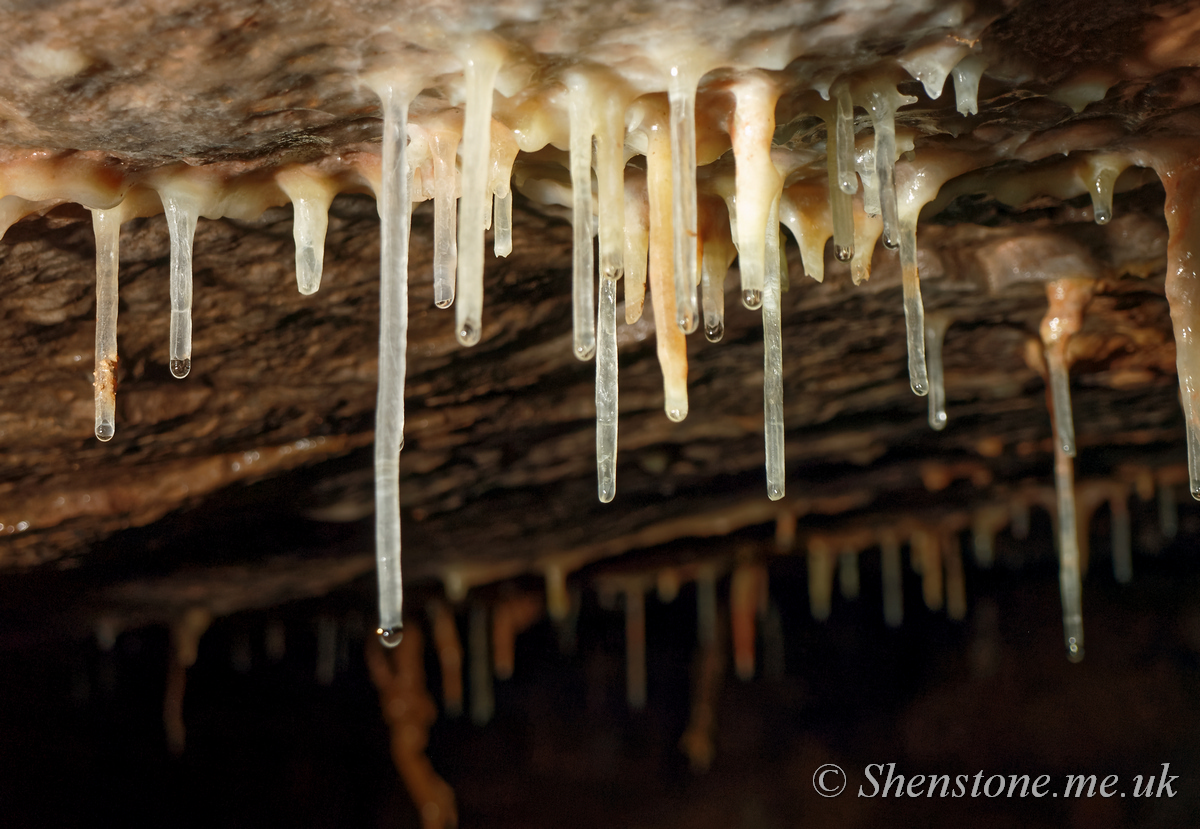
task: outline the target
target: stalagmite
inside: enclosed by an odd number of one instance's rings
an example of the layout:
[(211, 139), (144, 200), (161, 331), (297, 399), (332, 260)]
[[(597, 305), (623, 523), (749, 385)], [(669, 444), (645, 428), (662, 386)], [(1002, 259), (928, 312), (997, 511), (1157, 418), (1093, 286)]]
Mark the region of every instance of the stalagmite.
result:
[(783, 405), (782, 328), (781, 316), (780, 259), (778, 208), (777, 201), (769, 213), (767, 228), (766, 263), (767, 270), (762, 311), (764, 338), (764, 408), (766, 456), (766, 479), (768, 498), (776, 501), (785, 495), (786, 485), (785, 456), (786, 443)]
[(944, 314), (934, 313), (925, 316), (925, 332), (926, 360), (929, 382), (928, 407), (928, 420), (932, 429), (939, 431), (945, 428), (947, 421), (945, 398), (943, 361), (943, 347), (944, 337), (952, 319)]
[(337, 190), (336, 183), (313, 175), (301, 168), (292, 167), (282, 171), (275, 177), (278, 184), (291, 201), (294, 209), (293, 230), (295, 246), (296, 276), (298, 289), (301, 294), (309, 295), (318, 292), (321, 280), (329, 209)]
[(166, 216), (170, 238), (170, 288), (171, 312), (169, 348), (169, 365), (172, 375), (181, 379), (189, 374), (191, 367), (192, 333), (192, 244), (200, 209), (199, 198), (185, 190), (172, 191), (164, 189), (160, 194)]
[(395, 647), (403, 633), (403, 596), (399, 494), (399, 457), (404, 437), (404, 400), (408, 315), (408, 257), (411, 211), (409, 166), (406, 159), (408, 106), (419, 83), (397, 75), (378, 78), (374, 89), (381, 99), (384, 119), (380, 193), (376, 194), (381, 222), (379, 381), (377, 398), (374, 463), (376, 524), (376, 558), (379, 593), (379, 623), (377, 632), (383, 644)]
[(1059, 538), (1060, 587), (1063, 609), (1064, 633), (1068, 656), (1072, 662), (1083, 659), (1082, 593), (1080, 552), (1078, 543), (1073, 461), (1075, 453), (1074, 430), (1071, 416), (1067, 350), (1070, 338), (1082, 326), (1083, 312), (1091, 298), (1093, 282), (1085, 279), (1060, 279), (1047, 284), (1048, 309), (1040, 328), (1049, 378), (1051, 407), (1055, 426), (1055, 476)]
[(883, 611), (885, 623), (890, 627), (899, 627), (903, 622), (903, 572), (900, 542), (894, 533), (888, 532), (881, 535), (880, 540), (882, 585), (883, 593)]
[(468, 40), (461, 50), (464, 66), (465, 101), (462, 140), (461, 207), (458, 228), (457, 294), (455, 307), (456, 335), (462, 346), (473, 346), (479, 342), (482, 330), (484, 235), (490, 201), (488, 175), (491, 141), (493, 91), (497, 73), (506, 56), (505, 49), (498, 40), (482, 35)]
[(115, 401), (117, 377), (117, 331), (118, 295), (119, 239), (123, 208), (119, 205), (109, 210), (92, 209), (92, 217), (96, 246), (96, 321), (94, 387), (95, 407), (95, 436), (102, 441), (111, 440), (115, 433)]
[(740, 77), (731, 85), (736, 101), (730, 120), (730, 136), (735, 162), (736, 202), (739, 220), (737, 226), (737, 247), (744, 302), (750, 308), (759, 308), (768, 264), (766, 231), (773, 202), (777, 199), (783, 182), (771, 158), (771, 149), (775, 123), (775, 107), (781, 88), (764, 72), (752, 72)]

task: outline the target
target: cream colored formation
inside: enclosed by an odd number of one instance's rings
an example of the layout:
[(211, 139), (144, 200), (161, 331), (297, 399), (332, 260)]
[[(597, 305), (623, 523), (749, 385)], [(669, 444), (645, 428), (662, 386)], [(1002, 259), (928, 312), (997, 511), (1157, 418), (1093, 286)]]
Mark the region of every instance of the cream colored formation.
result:
[[(171, 239), (171, 371), (184, 378), (191, 368), (191, 240), (198, 218), (254, 218), (270, 205), (294, 205), (297, 284), (303, 294), (319, 289), (328, 206), (339, 191), (374, 193), (382, 227), (380, 373), (376, 437), (377, 544), (381, 639), (398, 643), (402, 628), (398, 478), (404, 423), (409, 228), (413, 203), (434, 202), (434, 257), (432, 279), (438, 308), (454, 307), (455, 334), (465, 347), (481, 341), (485, 234), (491, 228), (497, 257), (512, 251), (512, 187), (534, 201), (567, 207), (575, 227), (572, 288), (575, 356), (596, 361), (597, 469), (600, 501), (615, 496), (618, 409), (616, 283), (624, 282), (625, 325), (640, 319), (647, 288), (652, 298), (667, 417), (679, 422), (688, 415), (686, 338), (701, 325), (712, 342), (723, 336), (725, 277), (736, 256), (743, 305), (762, 314), (764, 337), (764, 418), (768, 498), (785, 497), (785, 428), (781, 322), (785, 265), (781, 227), (795, 236), (806, 273), (821, 282), (827, 241), (858, 283), (868, 278), (877, 240), (900, 254), (911, 388), (931, 397), (930, 422), (937, 429), (946, 424), (940, 355), (947, 319), (924, 317), (915, 237), (920, 214), (964, 193), (982, 191), (1016, 205), (1041, 192), (1064, 198), (1091, 192), (1096, 222), (1108, 222), (1118, 178), (1130, 166), (1154, 169), (1166, 184), (1170, 246), (1167, 290), (1175, 325), (1193, 494), (1200, 494), (1200, 349), (1195, 330), (1197, 278), (1191, 254), (1200, 242), (1191, 211), (1199, 178), (1194, 150), (1165, 140), (1098, 152), (1087, 129), (1062, 129), (1053, 140), (1019, 134), (995, 144), (959, 149), (942, 136), (917, 150), (914, 130), (896, 124), (896, 112), (919, 101), (898, 88), (916, 78), (930, 101), (941, 101), (950, 78), (958, 112), (978, 113), (977, 91), (986, 66), (978, 39), (987, 21), (969, 22), (965, 7), (951, 6), (908, 26), (910, 47), (882, 61), (847, 46), (816, 63), (805, 60), (839, 24), (805, 28), (786, 16), (747, 31), (735, 7), (642, 28), (610, 22), (586, 44), (573, 43), (567, 60), (549, 26), (536, 38), (486, 20), (435, 31), (415, 19), (394, 28), (404, 47), (365, 59), (361, 79), (379, 98), (383, 124), (382, 150), (362, 146), (312, 163), (272, 166), (236, 163), (146, 169), (92, 153), (10, 152), (0, 165), (0, 227), (68, 201), (92, 209), (97, 243), (96, 436), (107, 441), (114, 433), (119, 227), (130, 218), (166, 212)], [(1072, 271), (1069, 256), (1053, 268), (1023, 276), (1050, 282), (1051, 311), (1042, 330), (1053, 393), (1063, 598), (1069, 652), (1082, 654), (1066, 341), (1087, 304), (1073, 285), (1094, 275)], [(989, 172), (1000, 159), (1036, 160), (1066, 156), (1032, 175)], [(801, 142), (782, 138), (804, 116), (817, 116), (824, 124)]]

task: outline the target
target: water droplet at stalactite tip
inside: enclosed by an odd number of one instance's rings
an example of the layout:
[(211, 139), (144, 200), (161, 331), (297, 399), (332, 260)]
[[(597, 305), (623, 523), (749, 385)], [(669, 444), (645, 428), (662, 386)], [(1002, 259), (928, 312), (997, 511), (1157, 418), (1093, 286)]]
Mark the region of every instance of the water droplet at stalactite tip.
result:
[(400, 644), (403, 638), (403, 625), (387, 628), (377, 628), (376, 633), (380, 641), (385, 647), (394, 648)]

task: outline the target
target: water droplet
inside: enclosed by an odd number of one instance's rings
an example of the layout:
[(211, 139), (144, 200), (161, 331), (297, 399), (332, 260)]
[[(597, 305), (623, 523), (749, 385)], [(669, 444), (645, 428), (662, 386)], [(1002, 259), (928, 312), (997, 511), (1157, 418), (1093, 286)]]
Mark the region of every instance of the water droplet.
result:
[(693, 333), (696, 329), (698, 324), (697, 318), (695, 314), (683, 314), (678, 317), (677, 323), (681, 331), (686, 335)]
[(1068, 639), (1068, 659), (1072, 662), (1080, 662), (1084, 656), (1082, 648), (1074, 636)]
[(170, 360), (170, 369), (173, 376), (179, 379), (187, 377), (190, 372), (191, 364), (190, 358), (185, 359), (174, 359)]
[(844, 262), (849, 261), (853, 258), (854, 250), (852, 245), (845, 246), (839, 245), (835, 245), (835, 255), (838, 260)]
[(768, 487), (768, 498), (773, 501), (781, 499), (784, 495), (784, 491), (782, 487), (776, 484), (775, 484)]
[(761, 308), (762, 302), (762, 292), (757, 290), (745, 290), (742, 297), (743, 304), (747, 309), (754, 310)]
[(440, 309), (445, 309), (450, 308), (453, 302), (453, 299), (448, 298), (435, 301), (435, 306)]
[(615, 495), (615, 485), (611, 482), (605, 482), (600, 485), (598, 492), (598, 496), (601, 503), (608, 503), (612, 501)]
[(386, 647), (393, 648), (399, 645), (403, 637), (403, 625), (387, 628), (389, 629), (378, 628), (376, 632), (382, 644)]
[(930, 421), (930, 424), (932, 428), (939, 431), (946, 427), (948, 420), (947, 414), (944, 412), (939, 412), (934, 414)]
[(457, 340), (464, 346), (470, 347), (475, 345), (480, 341), (481, 331), (480, 327), (469, 320), (464, 322), (461, 328), (457, 333)]
[(115, 433), (115, 427), (113, 423), (109, 422), (102, 422), (95, 425), (95, 435), (98, 440), (106, 442), (112, 439)]
[(883, 236), (883, 243), (885, 247), (891, 250), (895, 250), (899, 248), (899, 240), (886, 234)]
[(686, 418), (687, 414), (686, 410), (684, 410), (677, 408), (674, 408), (667, 410), (667, 417), (674, 422), (681, 422)]
[(1103, 208), (1097, 208), (1094, 212), (1094, 220), (1096, 224), (1103, 225), (1108, 223), (1112, 217), (1110, 212)]
[(929, 391), (928, 384), (915, 381), (911, 381), (910, 386), (913, 392), (918, 396), (926, 396)]
[(705, 331), (705, 336), (708, 341), (713, 342), (718, 342), (723, 338), (724, 330), (724, 325), (722, 320), (719, 319), (710, 324), (706, 322)]
[(1200, 502), (1200, 487), (1190, 489), (1192, 497), (1196, 500)]
[(575, 348), (575, 355), (578, 360), (583, 361), (591, 360), (595, 354), (596, 346), (593, 340), (593, 342), (589, 344), (578, 344)]

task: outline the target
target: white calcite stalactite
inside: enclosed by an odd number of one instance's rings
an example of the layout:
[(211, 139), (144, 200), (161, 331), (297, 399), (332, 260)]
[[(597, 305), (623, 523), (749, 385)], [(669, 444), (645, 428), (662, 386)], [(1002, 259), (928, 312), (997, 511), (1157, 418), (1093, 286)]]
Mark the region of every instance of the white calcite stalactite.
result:
[(491, 200), (488, 179), (491, 145), (493, 92), (497, 74), (506, 57), (506, 49), (497, 39), (479, 35), (465, 44), (461, 52), (464, 65), (465, 102), (462, 139), (461, 203), (458, 230), (457, 294), (455, 308), (457, 339), (463, 346), (473, 346), (479, 342), (482, 330), (484, 238)]
[(616, 280), (605, 275), (600, 279), (600, 299), (598, 311), (595, 394), (596, 416), (596, 438), (598, 497), (603, 504), (610, 502), (615, 494), (618, 418), (618, 363), (616, 331)]
[(727, 212), (722, 200), (713, 199), (705, 203), (706, 209), (702, 212), (701, 239), (702, 248), (701, 271), (701, 296), (705, 337), (710, 342), (718, 342), (723, 338), (725, 327), (725, 279), (731, 265), (739, 253), (733, 242)]
[(1124, 170), (1130, 166), (1131, 162), (1126, 156), (1106, 153), (1089, 156), (1084, 162), (1081, 173), (1091, 197), (1094, 220), (1097, 224), (1107, 224), (1113, 218), (1113, 196), (1116, 181)]
[(875, 134), (874, 158), (876, 183), (879, 195), (879, 211), (883, 221), (883, 239), (886, 247), (896, 250), (901, 244), (895, 185), (895, 163), (897, 156), (895, 122), (897, 107), (917, 102), (915, 98), (898, 93), (894, 85), (885, 79), (869, 81), (857, 97), (865, 103), (871, 117)]
[(310, 295), (317, 292), (321, 282), (329, 209), (337, 190), (336, 182), (313, 174), (298, 166), (282, 170), (276, 177), (277, 183), (292, 202), (294, 214), (293, 233), (295, 246), (296, 276), (298, 289), (301, 294)]
[(783, 398), (782, 333), (782, 306), (778, 201), (769, 212), (767, 227), (766, 264), (767, 270), (764, 286), (762, 311), (764, 339), (764, 427), (766, 454), (766, 479), (768, 496), (772, 501), (784, 497), (786, 489), (785, 452), (786, 447)]
[(633, 324), (639, 320), (643, 311), (648, 269), (649, 231), (650, 224), (646, 172), (636, 168), (631, 168), (625, 172), (624, 195), (624, 233), (623, 246), (625, 324)]
[(115, 417), (116, 375), (118, 358), (117, 344), (119, 240), (123, 208), (119, 205), (112, 209), (92, 209), (93, 228), (96, 244), (96, 317), (94, 387), (95, 409), (95, 436), (102, 441), (110, 441), (115, 433)]
[(501, 258), (509, 256), (512, 251), (512, 216), (513, 198), (511, 188), (502, 195), (494, 195), (493, 242), (493, 252), (496, 257)]
[(683, 334), (691, 334), (698, 325), (698, 307), (696, 289), (699, 274), (697, 249), (698, 225), (696, 174), (696, 126), (695, 103), (700, 72), (692, 65), (681, 62), (670, 67), (668, 84), (669, 116), (669, 133), (672, 199), (671, 204), (675, 313), (672, 317)]
[(456, 272), (458, 264), (458, 246), (457, 241), (458, 207), (457, 203), (458, 179), (456, 161), (460, 132), (450, 126), (436, 125), (429, 130), (428, 139), (432, 162), (434, 214), (434, 256), (433, 263), (434, 303), (437, 308), (449, 308), (454, 302), (456, 294)]
[(592, 173), (593, 120), (592, 113), (593, 97), (586, 74), (578, 69), (567, 77), (570, 136), (569, 164), (572, 189), (573, 264), (572, 297), (573, 351), (576, 358), (585, 361), (593, 358), (596, 348), (595, 285), (593, 250), (593, 206)]
[[(822, 116), (825, 121), (827, 134), (826, 155), (826, 166), (828, 190), (828, 203), (833, 232), (835, 257), (840, 261), (851, 261), (854, 253), (854, 229), (852, 195), (857, 189), (857, 180), (854, 176), (853, 165), (853, 125), (852, 104), (847, 111), (849, 93), (843, 85), (838, 88), (839, 95), (834, 102), (824, 107)], [(843, 185), (848, 177), (853, 183), (853, 189), (846, 190)], [(849, 152), (842, 146), (842, 142), (849, 142)]]
[(971, 54), (963, 58), (952, 70), (952, 74), (955, 90), (957, 111), (964, 116), (978, 114), (978, 89), (982, 76), (987, 65), (983, 56)]
[(772, 205), (778, 198), (783, 182), (770, 156), (775, 123), (774, 113), (781, 89), (766, 73), (752, 72), (738, 78), (731, 86), (736, 102), (730, 121), (730, 136), (735, 163), (736, 204), (739, 218), (736, 234), (743, 301), (747, 308), (756, 309), (761, 306), (767, 263), (765, 230)]
[(182, 379), (190, 373), (192, 345), (192, 253), (194, 235), (200, 210), (199, 200), (189, 193), (164, 190), (160, 193), (167, 221), (170, 240), (170, 289), (171, 313), (169, 343), (169, 367), (173, 376)]
[(1040, 328), (1050, 387), (1050, 399), (1056, 434), (1054, 445), (1059, 546), (1060, 590), (1063, 609), (1064, 634), (1068, 658), (1072, 661), (1082, 660), (1084, 651), (1082, 612), (1082, 566), (1079, 546), (1073, 463), (1075, 444), (1070, 404), (1068, 347), (1070, 338), (1082, 325), (1084, 311), (1091, 298), (1094, 282), (1084, 279), (1061, 279), (1047, 284), (1048, 309)]
[(401, 539), (399, 493), (399, 457), (403, 443), (408, 311), (408, 263), (411, 216), (410, 177), (406, 155), (408, 106), (414, 94), (402, 79), (384, 78), (376, 84), (384, 115), (381, 182), (377, 200), (381, 223), (379, 383), (377, 399), (374, 464), (376, 516), (376, 559), (379, 594), (379, 637), (384, 644), (394, 648), (402, 635), (403, 588), (401, 570)]
[(928, 418), (931, 428), (938, 431), (943, 430), (947, 423), (946, 401), (944, 383), (943, 346), (945, 334), (951, 322), (951, 318), (944, 314), (933, 313), (925, 316), (925, 332), (926, 360), (929, 382), (928, 407)]

